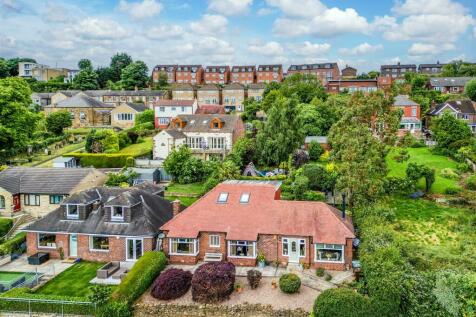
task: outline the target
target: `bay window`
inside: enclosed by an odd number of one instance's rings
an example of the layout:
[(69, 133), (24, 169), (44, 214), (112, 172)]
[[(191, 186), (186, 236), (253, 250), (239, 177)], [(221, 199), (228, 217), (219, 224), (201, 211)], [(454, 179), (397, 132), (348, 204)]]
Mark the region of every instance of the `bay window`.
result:
[(38, 236), (38, 247), (43, 248), (56, 248), (56, 235), (54, 234), (39, 233)]
[(246, 241), (230, 240), (228, 243), (228, 256), (230, 257), (251, 258), (255, 258), (256, 256), (256, 242), (250, 241)]
[(317, 243), (315, 246), (315, 262), (329, 262), (344, 263), (344, 246), (336, 244), (324, 244)]
[(197, 255), (199, 250), (198, 243), (198, 239), (186, 238), (170, 238), (170, 252), (171, 254), (180, 255)]

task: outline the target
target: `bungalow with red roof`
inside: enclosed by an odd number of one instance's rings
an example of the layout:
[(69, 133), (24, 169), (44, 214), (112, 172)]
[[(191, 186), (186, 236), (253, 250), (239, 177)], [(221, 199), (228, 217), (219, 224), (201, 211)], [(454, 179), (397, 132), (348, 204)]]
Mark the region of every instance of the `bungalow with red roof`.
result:
[(343, 213), (323, 202), (309, 201), (288, 201), (280, 199), (281, 181), (249, 181), (229, 180), (220, 184), (182, 212), (174, 211), (174, 217), (161, 228), (165, 235), (163, 246), (164, 251), (169, 257), (171, 263), (194, 264), (198, 261), (227, 260), (239, 266), (255, 266), (257, 254), (262, 253), (268, 262), (276, 262), (281, 265), (294, 264), (305, 264), (315, 268), (338, 270), (350, 269), (352, 261), (352, 243), (355, 236), (352, 220)]

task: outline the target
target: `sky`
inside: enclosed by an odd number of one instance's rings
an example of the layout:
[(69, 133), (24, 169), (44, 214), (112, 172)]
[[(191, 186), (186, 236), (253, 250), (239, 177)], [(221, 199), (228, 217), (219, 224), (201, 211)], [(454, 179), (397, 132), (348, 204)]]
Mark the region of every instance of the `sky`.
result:
[(75, 68), (79, 59), (89, 57), (95, 67), (108, 65), (115, 52), (127, 52), (133, 59), (145, 61), (151, 70), (156, 64), (251, 65), (279, 63), (284, 65), (323, 62), (338, 62), (341, 69), (347, 65), (357, 68), (359, 73), (379, 69), (381, 64), (396, 63), (425, 63), (446, 62), (457, 59), (476, 62), (476, 0), (213, 0), (85, 0), (81, 1), (59, 0), (0, 0), (0, 56), (7, 58), (20, 56), (35, 58), (39, 63), (60, 67)]

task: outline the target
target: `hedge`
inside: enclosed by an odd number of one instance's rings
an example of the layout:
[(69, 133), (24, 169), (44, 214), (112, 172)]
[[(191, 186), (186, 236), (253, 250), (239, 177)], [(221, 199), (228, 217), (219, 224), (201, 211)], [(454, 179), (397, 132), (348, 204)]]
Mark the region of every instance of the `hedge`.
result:
[(121, 168), (127, 165), (128, 161), (128, 158), (132, 156), (130, 154), (106, 153), (97, 154), (95, 153), (87, 153), (71, 152), (73, 153), (64, 154), (65, 157), (74, 157), (80, 160), (81, 165), (84, 167), (92, 166), (96, 168)]
[(348, 288), (338, 288), (336, 289), (329, 289), (320, 294), (315, 301), (313, 309), (313, 313), (315, 317), (339, 316), (340, 317), (368, 317), (374, 315), (371, 308), (371, 304), (368, 298)]
[(8, 218), (0, 218), (0, 238), (5, 236), (12, 227), (13, 225), (13, 220)]
[(151, 251), (147, 251), (134, 265), (130, 271), (111, 295), (112, 299), (126, 302), (130, 305), (143, 294), (165, 267), (167, 263), (167, 258), (163, 252)]
[(22, 244), (26, 241), (26, 233), (24, 232), (20, 232), (14, 237), (10, 239), (5, 241), (4, 243), (0, 245), (0, 255), (10, 254), (11, 253), (19, 249)]
[[(0, 311), (21, 312), (29, 312), (30, 308), (32, 312), (45, 313), (53, 313), (60, 314), (62, 313), (72, 315), (88, 315), (90, 316), (95, 315), (96, 309), (93, 303), (88, 304), (88, 300), (84, 298), (50, 295), (42, 295), (33, 293), (29, 288), (23, 287), (10, 290), (0, 296)], [(76, 302), (83, 302), (86, 304), (75, 303), (61, 305), (61, 303), (38, 301), (40, 302), (32, 302), (28, 305), (28, 299), (41, 300), (50, 300)], [(26, 301), (10, 300), (7, 298), (24, 299)]]

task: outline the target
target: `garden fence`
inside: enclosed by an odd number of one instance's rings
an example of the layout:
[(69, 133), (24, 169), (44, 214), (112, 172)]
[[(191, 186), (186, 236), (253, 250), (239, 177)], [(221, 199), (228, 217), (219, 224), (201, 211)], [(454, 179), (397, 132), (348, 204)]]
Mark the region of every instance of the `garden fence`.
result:
[(56, 316), (95, 316), (96, 310), (96, 304), (91, 302), (68, 301), (40, 299), (0, 297), (0, 312), (27, 314), (30, 316), (35, 316), (38, 314), (53, 314)]

